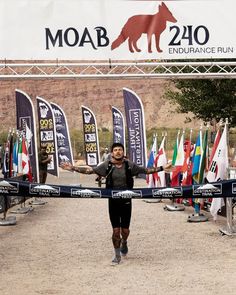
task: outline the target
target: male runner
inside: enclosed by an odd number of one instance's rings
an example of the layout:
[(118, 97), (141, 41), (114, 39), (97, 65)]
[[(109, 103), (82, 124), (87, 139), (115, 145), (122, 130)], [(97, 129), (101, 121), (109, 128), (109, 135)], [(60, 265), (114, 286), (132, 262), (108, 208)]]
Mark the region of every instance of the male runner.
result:
[[(68, 163), (63, 163), (61, 167), (67, 170), (74, 171), (85, 174), (91, 174), (95, 173), (98, 175), (106, 178), (106, 188), (117, 189), (133, 189), (133, 176), (137, 176), (139, 174), (149, 174), (162, 171), (168, 171), (172, 165), (168, 164), (164, 167), (153, 167), (151, 168), (141, 167), (126, 159), (124, 155), (124, 146), (120, 143), (114, 143), (111, 148), (111, 161), (107, 160), (95, 167), (86, 166), (80, 167), (76, 167)], [(121, 260), (121, 255), (123, 256), (127, 255), (128, 251), (127, 240), (130, 233), (129, 227), (131, 218), (132, 204), (132, 199), (123, 199), (119, 198), (115, 199), (109, 198), (109, 216), (113, 230), (112, 239), (115, 255), (112, 261), (113, 264), (119, 264)]]

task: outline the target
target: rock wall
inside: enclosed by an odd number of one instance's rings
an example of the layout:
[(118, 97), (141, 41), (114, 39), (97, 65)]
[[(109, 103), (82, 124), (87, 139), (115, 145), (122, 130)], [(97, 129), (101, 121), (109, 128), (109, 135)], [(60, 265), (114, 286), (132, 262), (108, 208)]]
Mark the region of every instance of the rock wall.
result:
[(65, 111), (68, 121), (69, 129), (78, 128), (82, 128), (81, 105), (89, 107), (95, 114), (99, 128), (105, 127), (111, 130), (112, 118), (110, 108), (112, 105), (124, 112), (123, 95), (122, 88), (125, 87), (134, 91), (141, 99), (144, 105), (146, 125), (147, 129), (154, 127), (180, 127), (194, 127), (199, 128), (199, 123), (196, 127), (196, 122), (184, 123), (185, 115), (175, 113), (170, 103), (162, 98), (164, 92), (168, 81), (161, 79), (141, 79), (128, 79), (118, 80), (104, 79), (100, 80), (68, 79), (63, 80), (55, 79), (44, 79), (30, 80), (26, 79), (8, 80), (2, 80), (0, 84), (0, 108), (1, 130), (6, 130), (10, 127), (15, 127), (16, 123), (15, 95), (15, 89), (21, 90), (27, 93), (31, 98), (36, 107), (36, 96), (42, 97), (48, 101), (57, 103)]

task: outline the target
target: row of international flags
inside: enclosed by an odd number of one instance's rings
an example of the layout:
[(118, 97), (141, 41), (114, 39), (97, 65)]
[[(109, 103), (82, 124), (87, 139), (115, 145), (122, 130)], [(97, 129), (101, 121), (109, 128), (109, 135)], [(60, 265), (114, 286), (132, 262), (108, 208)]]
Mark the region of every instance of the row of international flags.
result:
[(4, 147), (4, 151), (3, 168), (2, 172), (5, 178), (9, 178), (16, 177), (20, 175), (29, 181), (32, 181), (32, 172), (29, 155), (28, 148), (28, 141), (23, 133), (23, 132), (16, 131), (13, 129), (9, 129), (7, 140)]
[[(189, 138), (186, 141), (184, 129), (180, 137), (180, 132), (178, 132), (173, 150), (172, 163), (173, 167), (174, 167), (169, 180), (169, 185), (174, 187), (174, 186), (198, 184), (221, 181), (227, 179), (229, 163), (228, 156), (227, 124), (226, 122), (222, 133), (219, 127), (216, 134), (210, 154), (209, 150), (208, 139), (208, 129), (204, 130), (204, 135), (201, 127), (199, 130), (195, 144), (192, 144), (192, 130), (190, 130)], [(150, 152), (148, 163), (148, 167), (157, 167), (166, 165), (168, 161), (166, 152), (165, 151), (165, 142), (166, 138), (164, 135), (158, 150), (155, 136)], [(152, 175), (148, 175), (147, 180), (148, 187), (167, 187), (165, 171), (160, 172)], [(222, 199), (212, 199), (210, 211), (215, 217), (222, 204)], [(194, 199), (196, 200), (189, 199), (191, 205), (193, 201), (198, 204), (203, 202), (201, 200)], [(180, 202), (183, 200), (177, 200)]]

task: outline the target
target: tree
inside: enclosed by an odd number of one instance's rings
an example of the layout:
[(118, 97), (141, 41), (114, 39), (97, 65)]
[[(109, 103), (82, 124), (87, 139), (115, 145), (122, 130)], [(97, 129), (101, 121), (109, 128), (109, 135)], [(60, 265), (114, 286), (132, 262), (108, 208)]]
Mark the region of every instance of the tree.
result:
[(236, 84), (234, 79), (187, 79), (185, 80), (178, 80), (174, 81), (175, 88), (173, 91), (173, 87), (169, 88), (164, 95), (164, 97), (170, 100), (173, 104), (177, 104), (177, 111), (183, 113), (187, 113), (192, 112), (197, 119), (201, 119), (205, 122), (209, 122), (213, 125), (218, 122), (222, 119), (228, 118), (231, 125), (231, 127), (236, 126)]

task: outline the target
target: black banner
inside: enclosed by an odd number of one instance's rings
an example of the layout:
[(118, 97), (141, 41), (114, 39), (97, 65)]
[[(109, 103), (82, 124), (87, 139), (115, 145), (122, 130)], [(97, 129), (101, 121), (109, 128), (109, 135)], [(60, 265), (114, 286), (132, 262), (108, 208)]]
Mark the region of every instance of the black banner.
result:
[(59, 167), (62, 162), (69, 162), (73, 164), (73, 157), (70, 138), (68, 126), (66, 116), (62, 108), (58, 106), (58, 105), (54, 103), (50, 103), (52, 107), (54, 115), (55, 121), (56, 131), (57, 149), (58, 155), (58, 159)]
[(28, 152), (30, 160), (31, 167), (32, 169), (32, 173), (34, 181), (39, 182), (38, 161), (37, 144), (36, 129), (35, 114), (33, 104), (29, 96), (23, 92), (19, 90), (16, 90), (16, 109), (17, 125), (17, 129), (23, 132), (24, 136), (27, 141), (28, 145)]
[(99, 164), (100, 160), (99, 145), (98, 138), (97, 125), (95, 116), (92, 111), (88, 108), (84, 106), (82, 106), (83, 127), (84, 135), (84, 142), (86, 158), (86, 164), (92, 167), (96, 166)]
[(154, 188), (139, 188), (131, 190), (116, 190), (90, 187), (70, 186), (47, 184), (31, 183), (22, 181), (18, 181), (10, 179), (0, 179), (0, 195), (36, 197), (65, 198), (108, 198), (139, 199), (162, 199), (191, 198), (197, 198), (201, 197), (206, 198), (218, 198), (229, 197), (231, 198), (236, 197), (236, 179), (219, 182), (197, 185), (178, 187)]
[(52, 108), (50, 104), (45, 100), (43, 98), (37, 97), (38, 116), (39, 128), (39, 133), (40, 147), (44, 145), (47, 145), (46, 149), (47, 153), (51, 156), (52, 160), (48, 165), (48, 173), (53, 174), (51, 175), (59, 176), (58, 161), (57, 148), (57, 144), (55, 136), (56, 132), (55, 124), (55, 120)]
[(123, 88), (123, 93), (125, 109), (127, 126), (128, 132), (128, 155), (129, 159), (138, 165), (146, 167), (147, 161), (146, 156), (147, 158), (146, 145), (146, 132), (144, 114), (143, 105), (141, 99), (132, 91), (126, 88)]

